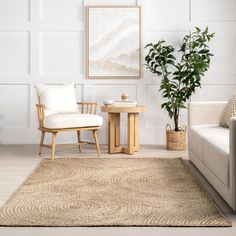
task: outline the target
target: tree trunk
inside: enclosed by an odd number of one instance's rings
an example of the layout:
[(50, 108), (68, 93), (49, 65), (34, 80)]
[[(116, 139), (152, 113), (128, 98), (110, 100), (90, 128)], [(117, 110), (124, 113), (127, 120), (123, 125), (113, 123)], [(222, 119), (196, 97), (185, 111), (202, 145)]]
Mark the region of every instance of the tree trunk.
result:
[(175, 131), (178, 131), (179, 130), (178, 125), (179, 113), (179, 109), (175, 108), (177, 109), (174, 109), (174, 119)]

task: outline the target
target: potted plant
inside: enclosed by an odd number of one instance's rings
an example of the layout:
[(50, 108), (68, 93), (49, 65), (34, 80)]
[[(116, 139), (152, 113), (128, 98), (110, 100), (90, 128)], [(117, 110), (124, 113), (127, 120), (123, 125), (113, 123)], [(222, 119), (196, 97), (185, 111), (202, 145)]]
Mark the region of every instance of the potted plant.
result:
[(149, 50), (145, 58), (147, 69), (158, 76), (161, 76), (160, 91), (162, 91), (162, 96), (166, 101), (160, 107), (167, 110), (170, 118), (174, 120), (174, 130), (168, 123), (167, 127), (167, 149), (176, 150), (184, 150), (186, 145), (186, 127), (183, 128), (179, 127), (179, 119), (180, 109), (186, 108), (186, 102), (191, 99), (191, 95), (196, 92), (196, 88), (201, 87), (201, 78), (209, 68), (210, 64), (210, 57), (214, 55), (210, 53), (208, 44), (214, 36), (214, 33), (208, 33), (208, 26), (204, 31), (196, 27), (194, 32), (190, 33), (183, 38), (180, 48), (178, 51), (181, 55), (179, 62), (174, 55), (175, 49), (171, 45), (166, 45), (164, 40), (160, 40), (156, 44), (150, 43), (144, 47)]

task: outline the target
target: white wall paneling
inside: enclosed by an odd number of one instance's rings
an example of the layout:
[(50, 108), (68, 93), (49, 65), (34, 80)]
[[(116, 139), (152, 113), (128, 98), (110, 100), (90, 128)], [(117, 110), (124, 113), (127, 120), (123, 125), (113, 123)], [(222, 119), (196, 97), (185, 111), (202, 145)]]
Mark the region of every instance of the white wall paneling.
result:
[(234, 0), (191, 0), (191, 16), (192, 20), (201, 21), (236, 21), (236, 17), (235, 13), (236, 7), (236, 1)]
[(29, 32), (6, 31), (0, 31), (0, 75), (25, 75), (29, 74)]
[(3, 21), (27, 21), (29, 20), (30, 12), (30, 5), (29, 1), (31, 0), (0, 0), (0, 20)]
[(146, 127), (149, 129), (155, 128), (162, 127), (166, 125), (166, 123), (170, 123), (168, 116), (168, 114), (162, 111), (160, 106), (164, 101), (161, 96), (161, 92), (159, 90), (159, 85), (155, 85), (149, 84), (151, 85), (147, 85), (147, 98), (148, 96), (147, 102), (147, 106), (148, 110), (147, 112)]
[[(4, 143), (8, 143), (15, 142), (17, 143), (20, 138), (25, 139), (21, 136), (26, 131), (30, 129), (30, 86), (26, 84), (0, 84), (0, 144)], [(27, 141), (31, 140), (29, 137)]]
[(189, 0), (180, 0), (182, 1), (176, 0), (147, 0), (145, 1), (144, 10), (147, 22), (148, 21), (189, 21), (190, 17), (189, 4)]
[(40, 0), (40, 20), (43, 21), (81, 21), (82, 19), (83, 11), (82, 0), (69, 0), (71, 1), (65, 0)]
[(205, 83), (216, 84), (216, 83), (225, 84), (235, 84), (236, 79), (235, 75), (236, 61), (236, 33), (235, 29), (230, 31), (215, 31), (215, 38), (211, 44), (212, 52), (214, 56), (211, 60), (212, 64), (211, 68), (209, 70), (205, 79)]
[(235, 86), (231, 86), (224, 84), (219, 84), (215, 85), (209, 84), (204, 84), (199, 92), (200, 96), (200, 99), (204, 101), (208, 100), (209, 101), (226, 101), (233, 95), (231, 94), (236, 94), (236, 88)]
[[(196, 101), (203, 100), (227, 100), (231, 94), (236, 92), (236, 17), (235, 13), (236, 5), (236, 0), (91, 0), (0, 0), (0, 143), (8, 144), (13, 143), (37, 143), (39, 139), (35, 107), (36, 99), (34, 88), (34, 83), (59, 84), (76, 82), (76, 93), (78, 101), (97, 101), (101, 104), (104, 99), (110, 98), (117, 100), (123, 92), (128, 92), (132, 99), (137, 99), (138, 103), (147, 106), (148, 111), (140, 116), (140, 140), (142, 144), (165, 144), (165, 124), (170, 121), (166, 112), (160, 108), (162, 100), (159, 90), (160, 80), (144, 69), (144, 77), (139, 80), (86, 80), (84, 72), (84, 6), (91, 5), (143, 5), (144, 27), (143, 33), (144, 43), (155, 42), (164, 38), (168, 44), (179, 45), (183, 36), (194, 29), (194, 25), (204, 28), (207, 24), (211, 30), (217, 33), (211, 44), (212, 51), (215, 55), (210, 69), (203, 81), (202, 89), (197, 91), (192, 100)], [(98, 113), (104, 116), (105, 122), (100, 134), (101, 143), (107, 143), (107, 114)], [(77, 137), (73, 133), (59, 135), (59, 142), (63, 141), (70, 142)], [(126, 119), (124, 114), (121, 122), (122, 136), (121, 142), (126, 142)], [(181, 125), (185, 125), (187, 120), (186, 111), (182, 111), (180, 121)], [(91, 137), (84, 134), (84, 138), (91, 138)]]
[(40, 33), (40, 75), (78, 75), (82, 73), (82, 52), (83, 54), (82, 34), (81, 32), (63, 31), (45, 31)]
[(0, 84), (0, 122), (2, 127), (5, 128), (27, 128), (29, 125), (29, 92), (29, 87), (28, 85), (18, 84), (20, 85), (13, 84), (15, 85)]

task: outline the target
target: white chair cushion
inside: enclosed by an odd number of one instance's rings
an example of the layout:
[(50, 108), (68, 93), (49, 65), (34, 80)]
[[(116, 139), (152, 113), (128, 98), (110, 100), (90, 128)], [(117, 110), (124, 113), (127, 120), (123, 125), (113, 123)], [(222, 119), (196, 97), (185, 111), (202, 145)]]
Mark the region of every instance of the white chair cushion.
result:
[(48, 116), (44, 119), (44, 127), (50, 129), (72, 128), (78, 127), (82, 127), (101, 126), (103, 123), (103, 117), (98, 115), (88, 114), (72, 113), (68, 113), (70, 114), (55, 114)]
[(228, 187), (229, 181), (229, 129), (227, 128), (220, 127), (216, 125), (197, 125), (191, 127), (189, 131), (191, 133), (191, 137), (195, 139), (190, 141), (192, 142), (191, 146), (192, 150), (197, 156), (201, 155), (202, 156), (201, 160), (216, 177), (223, 183)]
[(78, 105), (77, 105), (75, 93), (74, 88), (74, 84), (60, 85), (48, 85), (38, 84), (40, 85), (35, 85), (38, 96), (40, 100), (40, 103), (45, 105), (44, 115), (46, 117), (53, 114), (64, 113), (69, 113), (78, 112)]

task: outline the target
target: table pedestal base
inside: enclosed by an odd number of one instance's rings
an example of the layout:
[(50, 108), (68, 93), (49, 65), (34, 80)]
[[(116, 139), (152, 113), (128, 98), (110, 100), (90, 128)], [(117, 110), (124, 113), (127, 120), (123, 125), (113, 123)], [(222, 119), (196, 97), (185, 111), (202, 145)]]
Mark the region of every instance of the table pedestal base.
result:
[(109, 127), (108, 134), (109, 134), (108, 147), (109, 153), (120, 153), (135, 154), (133, 153), (139, 150), (139, 113), (128, 113), (128, 143), (127, 147), (123, 146), (120, 145), (120, 113), (109, 113), (108, 116), (108, 129)]

